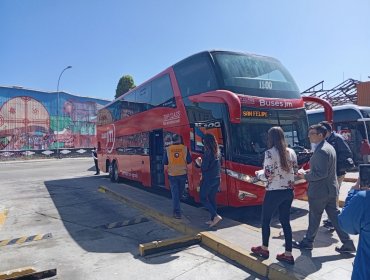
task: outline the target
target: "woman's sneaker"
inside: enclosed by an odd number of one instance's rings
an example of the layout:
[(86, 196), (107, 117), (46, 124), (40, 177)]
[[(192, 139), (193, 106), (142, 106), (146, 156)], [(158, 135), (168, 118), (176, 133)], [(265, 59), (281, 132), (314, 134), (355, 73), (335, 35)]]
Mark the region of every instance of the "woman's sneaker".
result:
[(293, 265), (295, 261), (294, 262), (294, 257), (292, 256), (288, 256), (284, 254), (286, 253), (281, 253), (283, 254), (277, 254), (276, 259), (282, 262), (289, 263), (287, 264), (291, 264)]
[(261, 246), (256, 246), (258, 247), (252, 247), (251, 250), (254, 254), (265, 259), (268, 259), (269, 257), (269, 252), (268, 250), (264, 250)]
[(216, 215), (213, 220), (211, 224), (210, 223), (209, 227), (213, 227), (219, 223), (222, 219), (222, 217), (218, 215)]

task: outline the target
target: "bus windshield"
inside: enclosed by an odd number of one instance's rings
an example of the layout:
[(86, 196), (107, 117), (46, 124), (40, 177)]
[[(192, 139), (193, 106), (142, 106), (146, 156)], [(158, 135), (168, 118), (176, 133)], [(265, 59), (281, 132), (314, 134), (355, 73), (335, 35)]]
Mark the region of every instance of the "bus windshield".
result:
[(284, 131), (288, 146), (294, 149), (298, 153), (309, 147), (307, 135), (308, 128), (306, 114), (304, 109), (286, 110), (257, 110), (253, 108), (242, 107), (242, 119), (240, 124), (232, 124), (231, 126), (232, 132), (231, 143), (233, 154), (236, 161), (242, 162), (253, 165), (262, 165), (264, 151), (267, 150), (267, 131), (274, 126), (281, 126)]
[(362, 114), (363, 118), (370, 118), (370, 107), (368, 108), (365, 109), (365, 108), (360, 109), (360, 110)]
[(249, 54), (243, 54), (227, 52), (213, 52), (212, 54), (221, 76), (220, 85), (225, 89), (241, 94), (245, 94), (262, 97), (294, 98), (301, 98), (297, 85), (289, 73), (279, 61), (275, 59), (267, 57)]
[[(362, 113), (363, 119), (367, 119), (364, 122), (365, 127), (366, 131), (366, 132), (363, 138), (365, 139), (366, 137), (366, 135), (369, 141), (370, 139), (370, 107), (366, 108), (364, 108), (360, 109), (361, 113)], [(367, 135), (366, 134), (367, 132)]]

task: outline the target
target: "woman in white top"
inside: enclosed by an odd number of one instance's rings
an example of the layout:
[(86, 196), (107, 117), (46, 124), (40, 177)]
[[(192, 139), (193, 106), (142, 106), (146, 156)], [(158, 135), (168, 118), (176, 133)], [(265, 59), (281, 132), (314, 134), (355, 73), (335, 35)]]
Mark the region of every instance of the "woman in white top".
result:
[(262, 246), (252, 247), (251, 249), (253, 253), (265, 259), (269, 258), (268, 246), (270, 234), (270, 224), (272, 216), (277, 208), (279, 211), (279, 219), (283, 229), (285, 240), (285, 253), (278, 254), (276, 258), (280, 261), (286, 262), (290, 264), (294, 264), (294, 259), (292, 255), (292, 232), (290, 224), (290, 210), (294, 195), (293, 191), (294, 187), (294, 175), (298, 172), (297, 158), (295, 152), (287, 146), (282, 128), (278, 127), (271, 127), (268, 132), (268, 149), (265, 153), (263, 168), (264, 169), (256, 172), (258, 179), (267, 181), (266, 190), (262, 211)]

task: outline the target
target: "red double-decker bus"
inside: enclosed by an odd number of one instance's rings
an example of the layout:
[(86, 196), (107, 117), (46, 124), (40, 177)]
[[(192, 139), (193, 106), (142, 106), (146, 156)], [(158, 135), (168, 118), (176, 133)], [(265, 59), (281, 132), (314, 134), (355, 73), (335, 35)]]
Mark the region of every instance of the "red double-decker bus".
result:
[[(138, 181), (144, 186), (169, 188), (165, 167), (162, 162), (164, 148), (170, 144), (174, 133), (181, 136), (185, 145), (189, 147), (193, 160), (203, 154), (202, 136), (206, 133), (213, 133), (217, 138), (222, 154), (222, 173), (221, 186), (217, 196), (217, 202), (221, 205), (237, 207), (249, 205), (258, 205), (262, 203), (265, 191), (263, 183), (254, 181), (255, 171), (261, 169), (266, 148), (267, 130), (273, 126), (282, 126), (289, 144), (297, 153), (300, 166), (309, 161), (309, 154), (304, 149), (309, 147), (307, 134), (308, 123), (303, 101), (295, 82), (289, 73), (278, 60), (270, 57), (244, 53), (225, 51), (204, 51), (189, 57), (179, 62), (105, 106), (98, 114), (97, 129), (99, 166), (102, 171), (108, 172), (112, 181), (117, 181), (122, 178)], [(188, 195), (199, 202), (199, 191), (200, 171), (191, 163), (188, 170)], [(306, 188), (306, 181), (296, 181), (295, 197), (304, 196)]]

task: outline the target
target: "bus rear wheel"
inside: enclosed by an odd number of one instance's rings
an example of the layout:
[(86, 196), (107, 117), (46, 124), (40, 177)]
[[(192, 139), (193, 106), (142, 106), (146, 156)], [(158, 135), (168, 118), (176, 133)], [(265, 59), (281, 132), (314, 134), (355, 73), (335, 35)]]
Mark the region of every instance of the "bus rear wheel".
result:
[(112, 162), (110, 168), (109, 167), (110, 174), (110, 178), (111, 182), (119, 182), (118, 167), (116, 163), (117, 162)]

